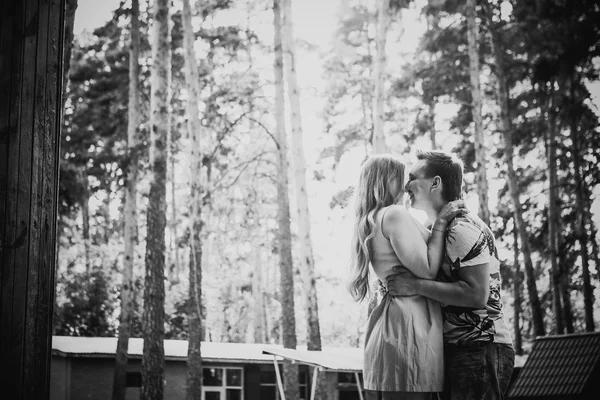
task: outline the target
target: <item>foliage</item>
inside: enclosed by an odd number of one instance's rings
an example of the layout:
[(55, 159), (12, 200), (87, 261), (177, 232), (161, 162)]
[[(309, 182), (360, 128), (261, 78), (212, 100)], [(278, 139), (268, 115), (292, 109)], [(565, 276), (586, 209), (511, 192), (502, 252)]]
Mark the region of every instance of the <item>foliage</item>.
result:
[[(578, 158), (589, 210), (599, 183), (600, 145), (598, 113), (587, 85), (599, 77), (600, 11), (594, 1), (505, 1), (478, 1), (481, 73), (485, 143), (488, 151), (492, 226), (501, 250), (504, 300), (507, 320), (512, 319), (513, 229), (510, 198), (505, 182), (505, 164), (498, 124), (499, 107), (495, 95), (496, 78), (489, 34), (497, 31), (506, 51), (502, 58), (507, 68), (510, 118), (514, 134), (515, 165), (543, 309), (551, 310), (550, 262), (548, 257), (546, 137), (552, 123), (556, 124), (560, 215), (560, 263), (570, 267), (570, 291), (576, 331), (583, 330), (581, 251), (587, 250), (595, 282), (600, 276), (597, 251), (597, 229), (592, 218), (587, 223), (588, 249), (581, 249), (576, 227), (577, 216), (574, 156)], [(201, 123), (210, 139), (203, 146), (203, 175), (208, 176), (203, 194), (203, 300), (207, 341), (252, 341), (252, 314), (257, 290), (264, 293), (268, 342), (278, 342), (280, 305), (276, 212), (276, 144), (273, 139), (272, 44), (260, 21), (271, 23), (266, 2), (211, 0), (197, 4), (195, 17), (201, 93)], [(73, 51), (61, 151), (59, 272), (57, 282), (56, 334), (110, 336), (116, 331), (116, 292), (123, 241), (120, 217), (127, 162), (125, 143), (127, 110), (128, 52), (127, 10), (123, 4), (105, 25), (77, 39)], [(331, 243), (343, 240), (351, 224), (352, 185), (348, 177), (369, 153), (372, 131), (374, 10), (369, 3), (349, 0), (330, 44), (299, 46), (299, 56), (321, 57), (324, 84), (312, 95), (324, 101), (319, 117), (323, 131), (315, 134), (316, 160), (307, 173), (315, 251), (323, 344), (360, 345), (365, 312), (351, 301), (344, 290), (343, 266), (346, 254)], [(400, 31), (403, 15), (425, 2), (392, 1), (394, 20), (389, 39), (393, 66), (387, 70), (385, 99), (386, 133), (392, 152), (408, 160), (415, 147), (429, 147), (431, 130), (438, 131), (438, 147), (457, 152), (466, 163), (466, 192), (474, 192), (474, 159), (466, 29), (463, 13), (463, 0), (427, 1), (420, 18), (427, 24), (416, 51), (407, 58), (400, 47), (412, 34)], [(183, 152), (190, 142), (186, 132), (186, 88), (183, 72), (181, 14), (173, 13), (172, 50), (171, 148), (174, 193), (167, 195), (174, 213), (166, 233), (180, 252), (180, 265), (187, 266), (189, 249), (189, 165)], [(144, 247), (148, 183), (147, 154), (150, 52), (147, 15), (142, 17), (142, 126), (139, 239), (136, 263), (137, 293), (141, 293), (141, 251)], [(186, 339), (187, 276), (171, 262), (167, 295), (166, 337)], [(89, 204), (91, 271), (84, 272), (83, 206)], [(530, 310), (525, 306), (521, 315), (524, 339), (531, 339)], [(298, 338), (303, 339), (302, 305), (297, 304)], [(139, 335), (140, 298), (136, 299), (134, 336)], [(259, 265), (265, 280), (263, 288), (252, 287)], [(545, 315), (545, 326), (553, 326), (553, 311)], [(485, 23), (484, 12), (492, 12), (492, 24)], [(581, 151), (574, 155), (573, 136)]]

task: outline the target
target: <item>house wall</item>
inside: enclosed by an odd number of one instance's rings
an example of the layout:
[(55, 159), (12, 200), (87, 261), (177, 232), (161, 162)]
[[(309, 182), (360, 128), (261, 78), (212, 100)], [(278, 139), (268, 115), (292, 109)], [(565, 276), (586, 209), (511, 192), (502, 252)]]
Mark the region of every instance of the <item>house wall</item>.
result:
[(79, 358), (75, 357), (70, 359), (71, 365), (71, 384), (70, 397), (64, 400), (103, 400), (112, 398), (112, 387), (113, 379), (114, 359), (106, 358)]
[(69, 368), (69, 359), (59, 356), (53, 355), (51, 360), (50, 383), (50, 400), (68, 400), (68, 395), (70, 386), (69, 379), (70, 381)]
[[(112, 390), (114, 367), (114, 358), (65, 357), (53, 355), (52, 359), (50, 393), (50, 400), (105, 400), (112, 398)], [(166, 360), (165, 365), (165, 373), (164, 400), (173, 400), (186, 399), (187, 367), (185, 360)], [(260, 399), (261, 387), (261, 371), (274, 371), (273, 364), (240, 364), (218, 363), (202, 363), (206, 367), (223, 367), (244, 368), (244, 400), (255, 400)], [(319, 379), (326, 379), (328, 388), (327, 400), (339, 400), (337, 372), (320, 372)], [(140, 388), (128, 387), (126, 393), (126, 400), (139, 400)], [(130, 359), (127, 372), (141, 372), (141, 359)], [(307, 367), (302, 364), (299, 368), (307, 374), (306, 396), (310, 394), (311, 377)]]

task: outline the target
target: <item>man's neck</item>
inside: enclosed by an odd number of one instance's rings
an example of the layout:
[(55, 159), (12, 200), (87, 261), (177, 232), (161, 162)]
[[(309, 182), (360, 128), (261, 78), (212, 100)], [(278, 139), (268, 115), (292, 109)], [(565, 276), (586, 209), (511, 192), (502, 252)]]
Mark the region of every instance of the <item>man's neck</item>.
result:
[(429, 220), (432, 224), (435, 223), (436, 220), (441, 210), (448, 202), (438, 202), (440, 203), (435, 203), (431, 205), (431, 206), (424, 210), (426, 213)]

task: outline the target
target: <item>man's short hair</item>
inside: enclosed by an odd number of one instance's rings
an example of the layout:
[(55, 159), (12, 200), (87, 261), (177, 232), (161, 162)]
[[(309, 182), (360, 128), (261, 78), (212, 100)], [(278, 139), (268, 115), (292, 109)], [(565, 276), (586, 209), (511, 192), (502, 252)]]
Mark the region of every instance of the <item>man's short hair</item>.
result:
[(416, 155), (417, 160), (426, 160), (425, 174), (427, 178), (431, 178), (437, 176), (441, 178), (443, 185), (443, 189), (442, 196), (444, 200), (449, 201), (461, 199), (463, 176), (463, 162), (453, 154), (441, 151), (429, 151), (417, 150)]

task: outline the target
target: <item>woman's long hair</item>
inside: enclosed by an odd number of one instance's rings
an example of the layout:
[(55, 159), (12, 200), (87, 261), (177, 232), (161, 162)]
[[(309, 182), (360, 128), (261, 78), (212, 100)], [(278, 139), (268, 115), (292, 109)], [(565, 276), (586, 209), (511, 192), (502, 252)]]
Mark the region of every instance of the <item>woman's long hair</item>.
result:
[[(347, 287), (356, 301), (363, 301), (369, 292), (369, 264), (371, 260), (371, 253), (372, 247), (371, 240), (375, 234), (374, 228), (376, 223), (375, 214), (384, 207), (398, 203), (404, 193), (404, 164), (399, 160), (389, 155), (377, 155), (369, 158), (362, 167), (358, 184), (355, 194), (355, 223), (352, 242), (352, 248), (351, 277)], [(397, 185), (396, 197), (392, 191), (390, 185)]]

